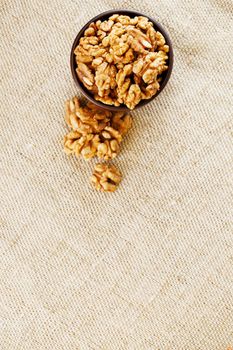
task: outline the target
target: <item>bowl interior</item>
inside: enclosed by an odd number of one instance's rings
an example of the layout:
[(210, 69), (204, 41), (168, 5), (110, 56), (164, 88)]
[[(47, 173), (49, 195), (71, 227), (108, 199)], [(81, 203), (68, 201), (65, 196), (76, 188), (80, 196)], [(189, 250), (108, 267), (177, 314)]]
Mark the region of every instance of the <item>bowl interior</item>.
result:
[(79, 42), (80, 38), (84, 35), (84, 32), (89, 26), (92, 22), (96, 22), (98, 20), (105, 20), (115, 13), (127, 15), (131, 17), (138, 16), (145, 16), (153, 23), (155, 30), (161, 32), (165, 39), (168, 46), (169, 44), (168, 63), (168, 69), (161, 75), (162, 79), (160, 86), (160, 90), (153, 96), (149, 99), (145, 100), (141, 100), (139, 104), (135, 108), (134, 110), (141, 107), (145, 105), (151, 101), (163, 90), (167, 83), (170, 77), (172, 71), (173, 63), (173, 53), (172, 44), (170, 39), (167, 33), (160, 24), (153, 19), (148, 16), (141, 13), (135, 11), (123, 10), (111, 10), (103, 13), (93, 18), (81, 29), (76, 37), (72, 46), (70, 58), (71, 69), (73, 78), (76, 84), (79, 88), (84, 96), (89, 100), (100, 107), (106, 109), (116, 111), (129, 111), (128, 107), (123, 105), (118, 107), (105, 104), (99, 101), (96, 101), (91, 93), (85, 87), (81, 82), (78, 77), (76, 73), (77, 64), (75, 58), (74, 51)]

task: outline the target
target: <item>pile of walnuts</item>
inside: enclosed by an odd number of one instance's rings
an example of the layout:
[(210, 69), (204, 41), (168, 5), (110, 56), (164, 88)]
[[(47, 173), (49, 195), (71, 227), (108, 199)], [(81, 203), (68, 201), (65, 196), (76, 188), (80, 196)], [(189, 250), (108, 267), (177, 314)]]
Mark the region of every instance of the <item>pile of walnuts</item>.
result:
[(146, 17), (142, 16), (131, 18), (129, 16), (114, 14), (107, 20), (94, 22), (89, 25), (74, 52), (76, 57), (77, 67), (76, 71), (80, 80), (87, 89), (93, 94), (95, 99), (106, 104), (117, 106), (124, 104), (130, 109), (134, 109), (139, 102), (144, 99), (149, 99), (156, 94), (160, 87), (161, 75), (168, 68), (167, 64), (169, 48), (162, 34), (154, 29), (153, 24)]
[[(64, 136), (64, 148), (67, 155), (73, 154), (77, 156), (81, 156), (86, 160), (96, 157), (101, 160), (110, 160), (116, 157), (120, 150), (122, 140), (132, 126), (132, 119), (129, 113), (121, 112), (113, 112), (102, 109), (89, 102), (74, 97), (66, 102), (65, 109), (66, 110), (65, 117), (66, 122), (71, 129), (69, 133)], [(99, 190), (111, 192), (115, 190), (121, 179), (121, 174), (114, 166), (110, 166), (106, 164), (97, 164), (92, 179), (92, 184)]]

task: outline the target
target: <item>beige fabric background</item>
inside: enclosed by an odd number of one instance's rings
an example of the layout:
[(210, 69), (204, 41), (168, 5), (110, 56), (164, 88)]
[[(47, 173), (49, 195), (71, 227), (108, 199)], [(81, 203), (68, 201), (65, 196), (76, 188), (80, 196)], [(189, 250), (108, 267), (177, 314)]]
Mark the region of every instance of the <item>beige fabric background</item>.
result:
[[(229, 0), (124, 0), (90, 0), (86, 1), (76, 0), (1, 0), (0, 47), (0, 109), (1, 113), (0, 128), (0, 197), (0, 350), (11, 350), (225, 350), (228, 344), (233, 344), (233, 119), (232, 113), (233, 95), (233, 2)], [(150, 105), (134, 113), (134, 127), (125, 141), (123, 150), (116, 163), (124, 174), (124, 181), (116, 193), (107, 195), (94, 192), (87, 182), (96, 161), (87, 163), (80, 159), (69, 159), (63, 154), (62, 139), (65, 130), (63, 101), (78, 92), (70, 75), (69, 55), (72, 42), (79, 29), (92, 17), (106, 9), (125, 8), (138, 10), (159, 20), (167, 29), (174, 44), (175, 62), (172, 78), (164, 92)]]

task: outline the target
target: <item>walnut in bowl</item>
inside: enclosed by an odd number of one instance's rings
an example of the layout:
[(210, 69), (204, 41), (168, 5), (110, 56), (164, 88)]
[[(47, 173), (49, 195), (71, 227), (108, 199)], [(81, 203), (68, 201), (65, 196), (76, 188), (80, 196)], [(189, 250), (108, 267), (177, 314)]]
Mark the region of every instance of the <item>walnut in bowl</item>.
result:
[(113, 110), (120, 110), (133, 109), (144, 105), (150, 101), (162, 91), (171, 75), (173, 60), (172, 46), (169, 37), (161, 26), (153, 20), (139, 13), (133, 11), (119, 10), (112, 10), (104, 13), (94, 18), (84, 26), (76, 38), (72, 47), (71, 54), (71, 66), (73, 78), (83, 94), (92, 102), (101, 107)]

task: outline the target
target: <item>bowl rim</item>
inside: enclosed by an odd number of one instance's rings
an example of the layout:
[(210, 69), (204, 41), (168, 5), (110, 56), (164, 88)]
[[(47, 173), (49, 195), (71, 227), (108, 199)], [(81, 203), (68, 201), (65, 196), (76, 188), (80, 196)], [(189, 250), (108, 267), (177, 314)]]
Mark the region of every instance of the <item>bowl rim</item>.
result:
[(156, 30), (162, 33), (166, 41), (166, 44), (169, 45), (168, 62), (168, 69), (164, 78), (161, 83), (159, 91), (153, 96), (149, 99), (145, 99), (140, 101), (140, 103), (132, 110), (135, 110), (144, 106), (149, 103), (160, 94), (167, 84), (172, 72), (173, 67), (174, 55), (173, 50), (172, 43), (168, 34), (161, 24), (149, 16), (137, 11), (132, 10), (120, 9), (116, 9), (112, 10), (109, 10), (99, 14), (91, 19), (81, 28), (76, 36), (72, 45), (70, 56), (70, 64), (72, 76), (77, 86), (80, 90), (83, 95), (90, 101), (101, 108), (113, 111), (131, 111), (128, 107), (124, 105), (116, 106), (108, 105), (96, 100), (88, 91), (83, 85), (79, 79), (76, 72), (76, 64), (74, 51), (80, 39), (83, 35), (85, 30), (88, 28), (91, 23), (111, 15), (116, 14), (124, 14), (130, 16), (143, 16), (148, 18), (153, 24)]

